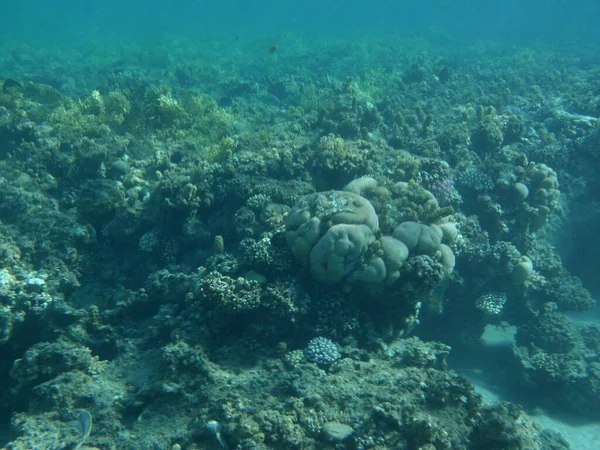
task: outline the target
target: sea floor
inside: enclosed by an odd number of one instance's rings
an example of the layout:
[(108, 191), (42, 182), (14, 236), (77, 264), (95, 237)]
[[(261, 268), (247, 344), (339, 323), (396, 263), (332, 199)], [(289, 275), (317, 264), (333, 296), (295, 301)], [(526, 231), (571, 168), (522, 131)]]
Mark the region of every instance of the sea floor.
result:
[[(543, 398), (530, 395), (523, 386), (514, 386), (508, 381), (514, 377), (506, 376), (508, 371), (514, 369), (508, 361), (512, 361), (512, 347), (516, 331), (515, 327), (503, 328), (489, 325), (482, 338), (482, 346), (476, 351), (469, 351), (464, 354), (457, 352), (451, 353), (450, 367), (470, 380), (478, 393), (482, 395), (487, 403), (506, 401), (521, 405), (534, 421), (544, 428), (560, 433), (569, 443), (573, 450), (595, 450), (600, 449), (600, 421), (593, 421), (570, 414), (562, 413), (545, 402)], [(600, 307), (584, 313), (572, 313), (567, 315), (573, 320), (582, 323), (591, 323), (600, 324)]]

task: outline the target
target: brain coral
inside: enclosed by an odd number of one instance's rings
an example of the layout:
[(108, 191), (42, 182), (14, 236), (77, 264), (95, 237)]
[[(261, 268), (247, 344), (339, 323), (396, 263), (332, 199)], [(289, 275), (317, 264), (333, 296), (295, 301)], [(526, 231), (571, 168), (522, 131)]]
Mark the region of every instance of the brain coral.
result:
[(404, 243), (408, 248), (410, 250), (420, 254), (434, 255), (439, 248), (441, 243), (443, 232), (423, 224), (408, 221), (399, 224), (394, 231), (393, 237)]
[(285, 220), (287, 242), (296, 258), (303, 262), (308, 263), (310, 252), (319, 239), (334, 225), (340, 224), (357, 225), (365, 225), (373, 234), (379, 230), (379, 223), (377, 215), (373, 207), (369, 201), (357, 194), (343, 191), (328, 191), (304, 196), (291, 210)]
[(382, 284), (391, 285), (400, 277), (400, 270), (411, 253), (418, 255), (430, 255), (442, 263), (446, 275), (453, 271), (454, 265), (454, 255), (448, 246), (441, 244), (443, 231), (439, 226), (430, 227), (416, 222), (404, 222), (397, 227), (392, 236), (380, 236), (378, 217), (374, 208), (368, 200), (355, 192), (339, 191), (332, 190), (308, 195), (304, 197), (292, 208), (285, 221), (287, 243), (295, 257), (307, 266), (313, 278), (323, 284), (352, 283)]
[(286, 241), (297, 259), (308, 265), (314, 278), (321, 282), (331, 284), (339, 282), (355, 269), (371, 244), (375, 241), (375, 234), (379, 229), (378, 217), (371, 203), (360, 195), (343, 191), (329, 191), (309, 195), (301, 199), (292, 209), (286, 219)]
[(442, 266), (443, 276), (447, 276), (454, 270), (455, 256), (450, 247), (441, 241), (451, 244), (458, 233), (456, 227), (449, 224), (427, 226), (418, 222), (403, 222), (396, 227), (392, 236), (381, 236), (378, 217), (372, 203), (357, 193), (377, 186), (377, 181), (364, 177), (348, 185), (354, 192), (333, 190), (311, 194), (300, 199), (290, 211), (285, 221), (287, 244), (296, 258), (307, 266), (313, 278), (323, 284), (358, 283), (391, 285), (399, 279), (401, 269), (410, 256), (426, 255)]
[(337, 224), (330, 228), (311, 250), (309, 260), (310, 272), (317, 281), (330, 284), (338, 283), (356, 269), (369, 247), (376, 240), (370, 228), (365, 225)]
[(400, 277), (400, 269), (409, 256), (409, 251), (406, 245), (402, 242), (390, 236), (383, 236), (377, 241), (380, 248), (358, 269), (353, 274), (353, 279), (366, 283), (385, 284), (392, 284)]

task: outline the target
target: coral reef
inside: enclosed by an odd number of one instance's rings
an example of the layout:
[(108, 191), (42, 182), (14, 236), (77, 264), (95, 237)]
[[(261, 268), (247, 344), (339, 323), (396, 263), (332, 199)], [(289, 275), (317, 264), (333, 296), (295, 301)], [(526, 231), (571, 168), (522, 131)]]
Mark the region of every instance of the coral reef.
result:
[(561, 392), (552, 399), (559, 402), (562, 408), (582, 414), (595, 416), (600, 413), (599, 403), (600, 395), (600, 377), (595, 367), (598, 349), (600, 344), (600, 327), (596, 325), (576, 325), (548, 305), (545, 312), (531, 322), (519, 328), (514, 354), (522, 368), (523, 381), (541, 395), (548, 391)]
[(96, 48), (71, 65), (67, 50), (26, 48), (9, 41), (0, 45), (0, 66), (21, 82), (0, 86), (0, 354), (0, 417), (10, 420), (11, 434), (0, 445), (8, 449), (77, 448), (84, 437), (87, 448), (150, 449), (446, 449), (561, 450), (569, 447), (560, 437), (535, 425), (521, 408), (506, 402), (486, 406), (467, 379), (447, 369), (448, 354), (477, 346), (486, 327), (502, 325), (517, 328), (509, 381), (549, 397), (548, 405), (597, 418), (600, 390), (597, 362), (600, 332), (596, 325), (575, 325), (562, 313), (592, 309), (598, 292), (594, 261), (600, 242), (594, 232), (599, 214), (597, 173), (600, 111), (587, 86), (597, 69), (569, 66), (572, 60), (540, 48), (534, 63), (517, 46), (503, 49), (497, 60), (464, 56), (499, 51), (480, 43), (457, 49), (428, 43), (426, 38), (392, 36), (385, 43), (365, 37), (361, 45), (327, 40), (311, 44), (287, 35), (288, 50), (260, 59), (248, 44), (215, 39), (209, 46), (182, 40), (128, 47)]

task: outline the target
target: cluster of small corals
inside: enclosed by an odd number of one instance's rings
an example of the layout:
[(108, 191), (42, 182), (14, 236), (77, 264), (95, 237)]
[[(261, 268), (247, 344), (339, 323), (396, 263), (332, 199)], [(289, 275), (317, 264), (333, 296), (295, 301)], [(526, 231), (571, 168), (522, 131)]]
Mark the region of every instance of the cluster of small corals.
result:
[(507, 300), (506, 294), (501, 292), (491, 292), (485, 294), (481, 296), (477, 299), (475, 304), (477, 308), (487, 314), (492, 315), (498, 315), (503, 311), (503, 307)]
[(259, 282), (241, 277), (235, 278), (220, 274), (219, 272), (213, 271), (204, 276), (200, 283), (200, 291), (207, 304), (212, 304), (223, 311), (230, 312), (242, 312), (251, 310), (260, 306), (261, 292)]
[(284, 357), (284, 361), (288, 367), (293, 368), (297, 367), (306, 362), (306, 356), (302, 350), (295, 350), (287, 353)]
[(446, 178), (440, 178), (432, 180), (428, 185), (428, 189), (435, 197), (440, 205), (446, 205), (450, 203), (457, 198), (457, 194), (454, 188), (454, 177), (448, 177)]
[(417, 255), (408, 259), (405, 264), (406, 271), (419, 279), (419, 283), (421, 287), (431, 289), (439, 284), (445, 277), (444, 269), (442, 265), (434, 260), (428, 255)]
[(141, 250), (145, 252), (150, 252), (154, 251), (159, 244), (159, 239), (157, 233), (153, 231), (149, 231), (142, 235), (138, 241), (138, 245)]
[(253, 196), (248, 199), (246, 203), (246, 206), (254, 210), (261, 211), (269, 204), (271, 200), (269, 196), (261, 193)]
[(341, 357), (336, 344), (328, 338), (322, 337), (317, 337), (310, 340), (304, 352), (307, 360), (318, 365), (327, 366), (337, 362)]
[(300, 286), (297, 280), (285, 280), (276, 281), (267, 285), (264, 290), (264, 294), (261, 303), (272, 312), (291, 319), (297, 315), (306, 313), (310, 300), (309, 296)]
[(264, 239), (256, 240), (252, 238), (244, 238), (240, 244), (240, 249), (243, 253), (244, 259), (251, 267), (262, 266), (270, 266), (273, 262), (273, 250), (269, 239)]
[(216, 271), (222, 274), (232, 276), (239, 273), (241, 269), (242, 263), (236, 256), (230, 253), (225, 252), (221, 253), (216, 253), (207, 258), (205, 263), (205, 267), (207, 271)]
[(478, 169), (473, 168), (467, 170), (459, 175), (456, 180), (459, 185), (472, 190), (483, 193), (491, 191), (494, 187), (494, 183), (491, 177)]
[(241, 241), (239, 248), (243, 256), (243, 262), (253, 269), (266, 274), (270, 273), (285, 274), (290, 270), (291, 260), (289, 253), (282, 248), (274, 246), (271, 241), (270, 237), (266, 236), (258, 240), (251, 238), (246, 238)]

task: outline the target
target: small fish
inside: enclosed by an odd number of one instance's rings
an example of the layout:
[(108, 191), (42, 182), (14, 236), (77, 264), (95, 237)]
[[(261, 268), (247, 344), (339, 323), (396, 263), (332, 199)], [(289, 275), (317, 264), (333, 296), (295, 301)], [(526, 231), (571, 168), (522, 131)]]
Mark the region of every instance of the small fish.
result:
[(72, 423), (76, 427), (80, 434), (80, 439), (79, 443), (75, 446), (73, 450), (79, 450), (87, 439), (91, 433), (92, 429), (92, 415), (86, 410), (81, 409), (77, 411), (77, 419)]
[(267, 51), (268, 54), (272, 54), (276, 53), (278, 49), (278, 45), (272, 45)]
[(13, 88), (22, 89), (22, 85), (20, 83), (13, 79), (7, 78), (2, 84), (1, 82), (2, 90), (5, 92), (9, 89)]
[(439, 81), (444, 84), (448, 82), (450, 78), (450, 71), (448, 67), (444, 65), (440, 67), (440, 68), (437, 75)]

